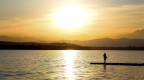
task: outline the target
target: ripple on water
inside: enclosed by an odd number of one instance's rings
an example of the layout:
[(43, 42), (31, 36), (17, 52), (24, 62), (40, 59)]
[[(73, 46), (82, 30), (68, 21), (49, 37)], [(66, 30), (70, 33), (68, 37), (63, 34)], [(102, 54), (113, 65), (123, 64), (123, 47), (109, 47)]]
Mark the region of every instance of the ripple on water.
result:
[(11, 71), (7, 70), (3, 70), (1, 71), (0, 72), (0, 79), (3, 80), (10, 78), (17, 78), (20, 77), (18, 78), (23, 77), (30, 75), (32, 75), (32, 73), (31, 72), (19, 71), (13, 71), (9, 70)]
[[(79, 51), (76, 53), (64, 53), (61, 51), (35, 51), (27, 51), (23, 50), (19, 51), (15, 50), (15, 51), (10, 50), (8, 51), (0, 51), (0, 80), (73, 80), (73, 78), (76, 80), (121, 80), (144, 80), (144, 74), (143, 76), (144, 71), (144, 67), (139, 67), (119, 66), (107, 66), (105, 70), (103, 66), (101, 65), (91, 65), (88, 63), (93, 62), (99, 62), (103, 61), (103, 52), (105, 51), (99, 50), (100, 51), (95, 50), (89, 51)], [(108, 62), (143, 62), (144, 58), (142, 57), (144, 56), (143, 52), (135, 51), (117, 51), (109, 50), (111, 51), (106, 51), (108, 56)]]

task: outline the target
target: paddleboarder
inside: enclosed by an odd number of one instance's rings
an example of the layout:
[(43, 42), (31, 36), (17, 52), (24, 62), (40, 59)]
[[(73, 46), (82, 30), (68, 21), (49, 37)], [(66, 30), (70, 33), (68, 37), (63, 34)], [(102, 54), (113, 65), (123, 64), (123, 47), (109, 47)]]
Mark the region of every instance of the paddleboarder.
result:
[(107, 59), (106, 53), (103, 54), (104, 59), (104, 63), (106, 63), (106, 59)]

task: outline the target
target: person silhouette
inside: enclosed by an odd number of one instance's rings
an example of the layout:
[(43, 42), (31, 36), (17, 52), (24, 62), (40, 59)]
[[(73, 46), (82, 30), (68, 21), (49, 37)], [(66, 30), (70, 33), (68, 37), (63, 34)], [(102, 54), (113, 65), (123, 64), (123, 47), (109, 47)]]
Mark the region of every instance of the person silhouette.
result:
[(105, 52), (103, 55), (104, 59), (104, 63), (106, 63), (107, 56)]

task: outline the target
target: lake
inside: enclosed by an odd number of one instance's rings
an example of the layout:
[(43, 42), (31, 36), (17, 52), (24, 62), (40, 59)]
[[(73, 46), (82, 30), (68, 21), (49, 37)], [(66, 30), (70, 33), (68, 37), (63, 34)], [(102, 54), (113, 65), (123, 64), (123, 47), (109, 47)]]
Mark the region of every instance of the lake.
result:
[(144, 66), (121, 66), (107, 65), (105, 70), (104, 65), (90, 65), (90, 62), (103, 62), (103, 53), (106, 52), (108, 57), (107, 62), (121, 62), (125, 63), (129, 62), (136, 63), (144, 63), (144, 51), (123, 50), (0, 50), (0, 80), (144, 80)]

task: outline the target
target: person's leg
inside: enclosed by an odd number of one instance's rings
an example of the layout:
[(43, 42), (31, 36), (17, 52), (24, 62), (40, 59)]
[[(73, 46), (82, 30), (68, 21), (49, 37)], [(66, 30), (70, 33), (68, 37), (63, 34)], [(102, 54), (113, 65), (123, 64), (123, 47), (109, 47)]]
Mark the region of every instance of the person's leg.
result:
[(104, 59), (104, 63), (106, 63), (106, 59)]

